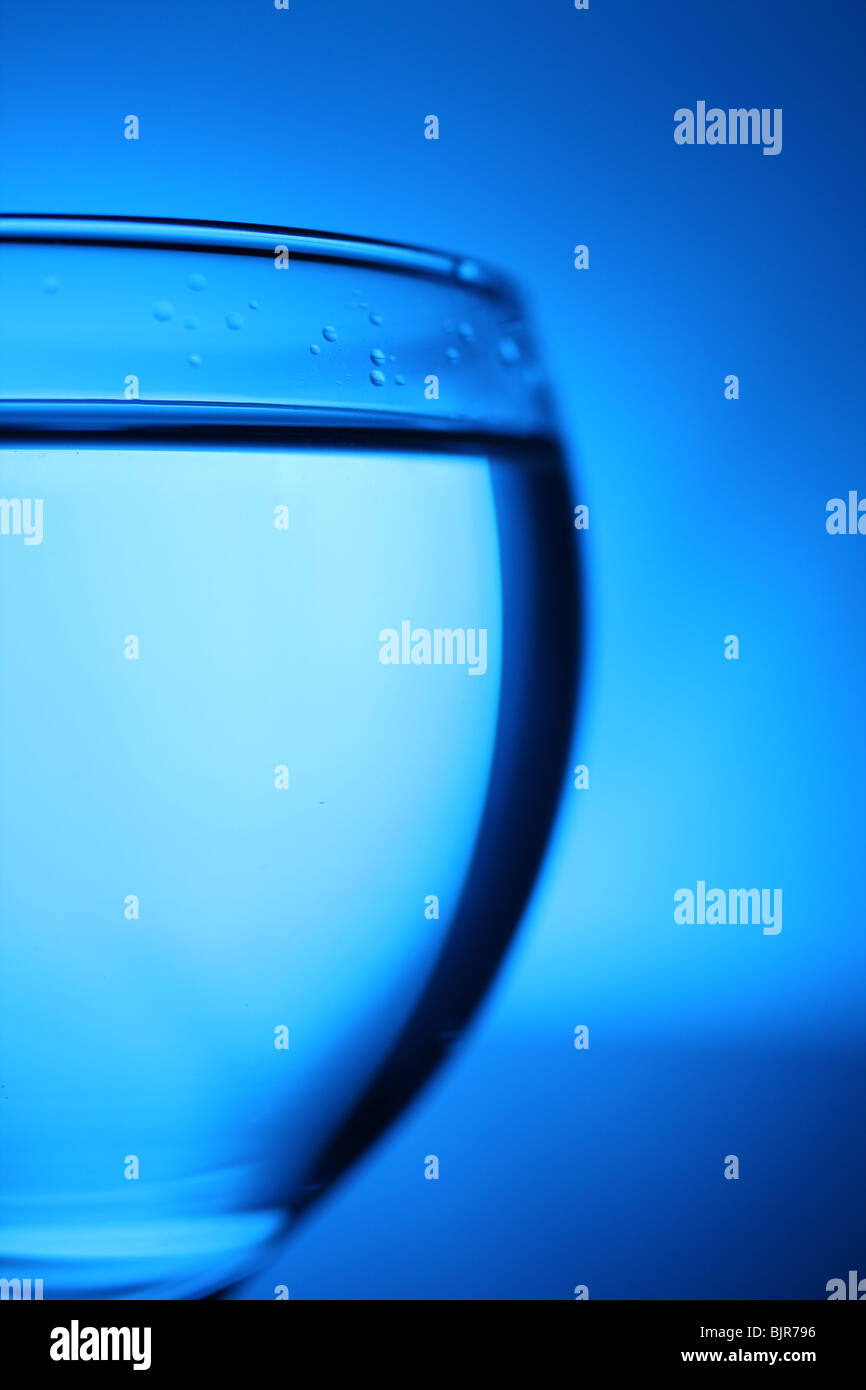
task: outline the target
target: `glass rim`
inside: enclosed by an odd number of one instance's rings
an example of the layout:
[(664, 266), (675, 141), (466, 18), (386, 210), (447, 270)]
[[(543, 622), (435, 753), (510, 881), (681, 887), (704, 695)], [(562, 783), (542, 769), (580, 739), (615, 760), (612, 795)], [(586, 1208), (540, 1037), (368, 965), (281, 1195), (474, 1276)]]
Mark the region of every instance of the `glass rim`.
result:
[(15, 242), (120, 246), (273, 255), (274, 239), (287, 246), (291, 257), (352, 265), (369, 265), (456, 280), (480, 289), (513, 291), (513, 284), (506, 275), (489, 264), (475, 258), (390, 240), (266, 224), (152, 217), (95, 216), (84, 214), (24, 214), (0, 212), (0, 242)]
[(299, 417), (324, 422), (327, 415), (387, 426), (410, 422), (417, 428), (527, 437), (554, 433), (549, 396), (519, 294), (509, 277), (474, 259), (378, 239), (252, 224), (162, 218), (0, 213), (0, 423), (23, 423), (41, 410), (57, 418), (65, 406), (102, 406), (116, 415), (134, 401), (136, 415), (172, 407), (201, 408), (228, 418), (227, 410), (282, 411), (286, 427)]

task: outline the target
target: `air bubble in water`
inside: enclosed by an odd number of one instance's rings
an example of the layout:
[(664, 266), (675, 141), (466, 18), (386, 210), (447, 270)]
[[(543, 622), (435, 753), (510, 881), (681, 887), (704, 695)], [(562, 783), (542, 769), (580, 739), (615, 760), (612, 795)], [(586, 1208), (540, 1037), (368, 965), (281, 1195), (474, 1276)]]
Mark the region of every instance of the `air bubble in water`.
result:
[(315, 343), (310, 345), (310, 353), (315, 356), (320, 355), (321, 349), (319, 345)]
[(369, 317), (369, 321), (372, 325), (376, 326), (380, 326), (382, 323), (382, 315), (375, 313), (370, 313)]
[(53, 276), (48, 276), (42, 278), (42, 285), (44, 293), (52, 295), (58, 292), (60, 285), (59, 279)]
[(198, 328), (198, 319), (194, 317), (187, 317), (184, 321), (184, 328), (188, 330), (194, 330)]
[(256, 311), (259, 307), (259, 301), (254, 299), (249, 300), (249, 308)]
[(451, 362), (456, 363), (460, 361), (460, 351), (455, 347), (451, 346), (446, 349), (446, 355)]
[(373, 384), (377, 386), (384, 386), (386, 383), (386, 378), (383, 372), (377, 369), (370, 372), (370, 379)]
[(401, 374), (397, 374), (394, 378), (395, 383), (397, 386), (401, 386), (405, 384), (405, 378)]
[(188, 361), (191, 366), (197, 367), (201, 365), (201, 359), (200, 355), (195, 353), (188, 356)]
[(153, 306), (153, 317), (160, 322), (164, 322), (170, 320), (174, 313), (174, 306), (170, 301), (164, 300), (159, 300)]
[(386, 358), (385, 354), (382, 350), (377, 348), (372, 350), (370, 354), (370, 359), (376, 366), (380, 366), (385, 362)]
[(206, 288), (207, 282), (203, 274), (196, 273), (188, 275), (187, 282), (187, 286), (194, 291), (202, 291)]
[(475, 331), (472, 325), (467, 322), (464, 322), (458, 325), (458, 333), (462, 340), (469, 343), (475, 339)]
[(481, 278), (481, 271), (479, 265), (474, 260), (464, 260), (457, 266), (457, 275), (460, 280), (467, 282), (474, 282)]
[(338, 339), (338, 333), (335, 327), (331, 325), (325, 325), (322, 330), (322, 335), (325, 340), (332, 343)]
[(226, 317), (225, 323), (230, 330), (238, 330), (242, 328), (243, 324), (243, 317), (238, 313), (229, 313)]

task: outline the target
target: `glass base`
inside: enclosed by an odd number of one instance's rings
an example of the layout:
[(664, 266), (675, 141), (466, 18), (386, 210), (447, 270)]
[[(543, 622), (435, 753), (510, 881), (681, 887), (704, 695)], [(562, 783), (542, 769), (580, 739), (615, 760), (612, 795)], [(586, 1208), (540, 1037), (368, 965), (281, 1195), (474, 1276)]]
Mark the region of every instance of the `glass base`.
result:
[(46, 1228), (0, 1232), (0, 1265), (8, 1276), (42, 1281), (42, 1297), (47, 1300), (159, 1300), (219, 1298), (267, 1260), (267, 1247), (286, 1232), (288, 1219), (284, 1210), (266, 1210), (209, 1218), (106, 1226)]

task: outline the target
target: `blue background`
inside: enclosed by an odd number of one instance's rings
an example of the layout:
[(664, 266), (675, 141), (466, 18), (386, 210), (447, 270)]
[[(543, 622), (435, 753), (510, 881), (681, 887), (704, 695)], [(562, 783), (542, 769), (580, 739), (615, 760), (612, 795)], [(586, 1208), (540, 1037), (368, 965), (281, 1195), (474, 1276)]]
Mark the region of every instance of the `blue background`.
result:
[[(297, 1298), (569, 1298), (584, 1283), (593, 1298), (824, 1298), (827, 1279), (866, 1269), (863, 1132), (866, 1031), (863, 1012), (864, 566), (866, 538), (826, 535), (825, 502), (866, 484), (863, 466), (863, 112), (858, 89), (866, 17), (857, 4), (595, 0), (581, 13), (568, 0), (417, 3), (297, 0), (283, 13), (264, 0), (119, 5), (6, 6), (0, 24), (0, 200), (6, 210), (208, 218), (304, 226), (439, 246), (487, 258), (517, 275), (529, 293), (575, 467), (574, 500), (590, 505), (590, 532), (574, 536), (586, 561), (590, 621), (585, 696), (571, 762), (590, 765), (589, 790), (566, 789), (558, 831), (520, 937), (469, 1036), (408, 1114), (309, 1218), (248, 1295), (268, 1298), (279, 1281)], [(697, 103), (784, 108), (783, 153), (674, 145), (673, 111)], [(698, 881), (784, 888), (784, 929), (675, 927), (672, 893)], [(140, 142), (121, 138), (126, 114), (140, 115)], [(572, 269), (574, 244), (590, 246), (590, 271)], [(722, 659), (726, 634), (740, 636), (740, 662)], [(740, 1155), (740, 1181), (722, 1179), (727, 1153)], [(440, 1181), (422, 1178), (427, 1153), (440, 1156)], [(726, 374), (740, 376), (741, 400), (723, 399)], [(590, 1051), (573, 1049), (575, 1025), (590, 1027)], [(439, 142), (422, 138), (428, 113), (442, 122)]]

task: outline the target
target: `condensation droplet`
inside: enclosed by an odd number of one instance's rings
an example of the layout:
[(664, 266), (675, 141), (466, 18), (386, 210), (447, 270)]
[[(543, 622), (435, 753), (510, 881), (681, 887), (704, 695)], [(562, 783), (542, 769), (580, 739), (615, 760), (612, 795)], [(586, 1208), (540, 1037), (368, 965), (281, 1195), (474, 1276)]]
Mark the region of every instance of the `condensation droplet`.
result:
[(259, 307), (259, 301), (254, 299), (249, 300), (249, 308), (256, 311)]
[(226, 317), (225, 321), (228, 328), (235, 331), (241, 329), (243, 325), (243, 317), (238, 313), (229, 313)]
[(499, 354), (502, 361), (507, 364), (513, 364), (519, 362), (521, 358), (521, 353), (520, 348), (516, 341), (511, 337), (505, 337), (500, 340), (499, 347)]
[(184, 321), (184, 328), (188, 330), (194, 330), (198, 328), (198, 319), (194, 317), (187, 317)]
[(380, 366), (385, 362), (386, 358), (384, 351), (378, 348), (372, 350), (370, 354), (370, 359), (375, 365)]
[(170, 320), (174, 313), (174, 306), (170, 301), (164, 300), (159, 300), (153, 306), (153, 317), (160, 322), (164, 322)]
[(332, 343), (338, 339), (338, 333), (335, 327), (331, 325), (325, 325), (322, 330), (322, 335), (325, 340)]
[(188, 276), (186, 284), (191, 290), (199, 292), (205, 290), (207, 283), (205, 276), (199, 273), (193, 273)]
[(377, 369), (370, 372), (370, 381), (376, 386), (384, 386), (386, 383), (386, 378), (383, 372)]
[(47, 294), (52, 295), (57, 293), (60, 287), (60, 282), (58, 278), (53, 276), (48, 276), (42, 278), (42, 283), (43, 291)]
[(319, 345), (315, 343), (310, 345), (310, 353), (315, 356), (320, 355), (321, 349)]
[(397, 374), (394, 379), (396, 386), (403, 386), (405, 383), (405, 378), (401, 374)]
[(462, 340), (469, 343), (475, 339), (475, 331), (472, 325), (466, 321), (458, 325), (458, 333)]
[(188, 360), (189, 364), (194, 367), (197, 367), (201, 365), (201, 359), (200, 355), (195, 353), (189, 355)]
[(380, 326), (382, 323), (382, 315), (375, 313), (370, 313), (369, 317), (369, 321), (372, 325), (376, 326)]
[(446, 351), (446, 355), (451, 362), (456, 363), (460, 361), (460, 352), (455, 346), (449, 346)]

